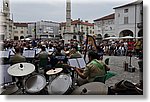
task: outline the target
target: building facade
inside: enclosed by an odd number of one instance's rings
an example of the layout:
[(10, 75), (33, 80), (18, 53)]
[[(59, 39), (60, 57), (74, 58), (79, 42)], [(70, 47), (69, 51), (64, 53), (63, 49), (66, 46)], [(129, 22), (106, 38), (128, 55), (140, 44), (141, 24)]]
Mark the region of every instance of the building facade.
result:
[(60, 27), (60, 24), (56, 22), (48, 21), (38, 21), (34, 23), (29, 23), (28, 26), (28, 36), (32, 36), (32, 38), (39, 39), (59, 39), (60, 37), (59, 31)]
[[(83, 41), (84, 37), (85, 39), (86, 34), (90, 34), (94, 35), (94, 24), (92, 23), (87, 22), (89, 21), (85, 21), (85, 22), (79, 19), (77, 20), (71, 21), (71, 32), (69, 32), (73, 34), (72, 35), (70, 39), (75, 39), (79, 41)], [(64, 22), (60, 24), (61, 26), (61, 32), (60, 32), (62, 37), (63, 37), (64, 40), (65, 38), (64, 39), (64, 34), (66, 31), (66, 22)], [(67, 40), (66, 42), (68, 42)]]
[(5, 39), (9, 40), (14, 38), (13, 31), (13, 21), (14, 20), (10, 19), (10, 5), (9, 0), (3, 0), (3, 8), (1, 14), (0, 12), (1, 20), (1, 26), (0, 24), (1, 28), (1, 36), (2, 40)]
[(28, 35), (28, 23), (20, 23), (14, 22), (13, 32), (14, 34), (14, 40), (18, 40), (25, 39)]
[(94, 30), (95, 34), (99, 37), (104, 38), (111, 36), (116, 36), (115, 33), (115, 14), (114, 13), (97, 19), (95, 20), (94, 21)]
[(117, 7), (113, 8), (115, 9), (115, 31), (117, 35), (117, 36), (121, 37), (125, 36), (129, 36), (138, 37), (143, 36), (143, 1), (138, 1), (131, 3)]

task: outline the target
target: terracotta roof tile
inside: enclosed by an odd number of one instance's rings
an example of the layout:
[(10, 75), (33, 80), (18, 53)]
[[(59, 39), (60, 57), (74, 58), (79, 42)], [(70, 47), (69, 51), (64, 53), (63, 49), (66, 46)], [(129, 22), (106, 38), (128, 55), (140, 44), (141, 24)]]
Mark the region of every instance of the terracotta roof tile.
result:
[[(71, 22), (71, 25), (80, 24), (90, 26), (94, 26), (94, 24), (93, 23), (85, 22), (79, 20), (75, 20)], [(59, 25), (63, 26), (66, 26), (66, 22), (63, 22)]]
[(28, 23), (14, 23), (14, 26), (21, 27), (28, 27)]
[(115, 17), (115, 13), (108, 15), (95, 20), (94, 21), (106, 20), (110, 19), (114, 19)]

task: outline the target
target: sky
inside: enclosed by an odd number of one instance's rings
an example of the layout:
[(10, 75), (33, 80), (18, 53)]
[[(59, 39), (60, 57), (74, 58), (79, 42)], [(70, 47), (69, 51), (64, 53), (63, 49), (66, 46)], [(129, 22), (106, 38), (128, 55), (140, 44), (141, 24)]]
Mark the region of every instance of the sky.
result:
[[(11, 13), (11, 17), (13, 14), (13, 20), (16, 22), (31, 22), (35, 21), (46, 20), (58, 22), (64, 22), (66, 19), (65, 20), (66, 14), (65, 15), (66, 9), (66, 0), (10, 0)], [(90, 22), (93, 22), (93, 20), (97, 19), (115, 12), (113, 8), (118, 6), (133, 2), (136, 0), (71, 0), (72, 4), (71, 5), (72, 13), (71, 11), (73, 21), (74, 20), (79, 18), (84, 21), (87, 20)], [(0, 6), (2, 9), (2, 0), (0, 0), (1, 6)]]

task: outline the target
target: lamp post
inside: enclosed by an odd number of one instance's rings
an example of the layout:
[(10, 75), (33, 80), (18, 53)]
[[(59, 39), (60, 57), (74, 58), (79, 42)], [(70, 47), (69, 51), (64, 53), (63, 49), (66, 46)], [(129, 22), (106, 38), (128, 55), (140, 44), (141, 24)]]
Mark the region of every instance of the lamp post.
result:
[(88, 25), (86, 29), (87, 30), (86, 37), (86, 46), (84, 55), (84, 59), (86, 62), (86, 55), (88, 44)]
[(35, 37), (35, 41), (36, 39), (36, 21), (34, 27)]

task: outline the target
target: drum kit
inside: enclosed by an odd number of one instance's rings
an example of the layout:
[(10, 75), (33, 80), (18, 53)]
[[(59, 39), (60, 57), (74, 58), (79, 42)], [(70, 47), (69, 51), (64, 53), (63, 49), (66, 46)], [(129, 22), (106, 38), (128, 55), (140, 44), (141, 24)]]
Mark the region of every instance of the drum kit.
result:
[(47, 83), (45, 76), (41, 74), (34, 73), (35, 69), (35, 67), (33, 64), (29, 63), (18, 63), (9, 67), (8, 70), (7, 70), (10, 75), (18, 78), (18, 83), (19, 81), (20, 86), (18, 86), (17, 82), (8, 86), (3, 86), (5, 87), (1, 88), (1, 94), (5, 95), (16, 94), (18, 93), (16, 92), (21, 90), (21, 94), (24, 95), (38, 95), (42, 93), (42, 91), (46, 91), (43, 93), (46, 95), (84, 95), (92, 95), (96, 94), (97, 95), (101, 94), (102, 95), (106, 95), (108, 91), (108, 89), (105, 84), (104, 84), (100, 82), (91, 82), (81, 86), (77, 88), (73, 87), (75, 86), (73, 79), (70, 74), (63, 73), (63, 68), (57, 68), (48, 70), (45, 74), (49, 76), (49, 79)]

